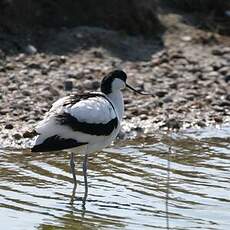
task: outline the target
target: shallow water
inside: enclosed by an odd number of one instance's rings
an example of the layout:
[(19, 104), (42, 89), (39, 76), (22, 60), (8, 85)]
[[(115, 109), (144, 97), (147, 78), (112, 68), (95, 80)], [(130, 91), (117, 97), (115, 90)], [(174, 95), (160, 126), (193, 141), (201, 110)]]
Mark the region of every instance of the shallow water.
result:
[[(160, 134), (145, 139), (119, 142), (115, 145), (96, 155), (92, 155), (89, 160), (89, 194), (85, 209), (81, 206), (81, 201), (76, 200), (71, 204), (72, 180), (69, 171), (69, 156), (66, 152), (43, 154), (31, 154), (25, 151), (0, 150), (0, 217), (1, 229), (18, 230), (37, 229), (41, 230), (60, 229), (152, 229), (212, 229), (219, 230), (230, 229), (230, 127), (225, 127), (221, 129), (209, 129), (197, 131), (190, 130), (185, 132), (164, 135)], [(81, 170), (82, 158), (77, 154), (78, 177), (81, 182), (77, 189), (76, 196), (80, 198), (83, 194), (83, 188)]]

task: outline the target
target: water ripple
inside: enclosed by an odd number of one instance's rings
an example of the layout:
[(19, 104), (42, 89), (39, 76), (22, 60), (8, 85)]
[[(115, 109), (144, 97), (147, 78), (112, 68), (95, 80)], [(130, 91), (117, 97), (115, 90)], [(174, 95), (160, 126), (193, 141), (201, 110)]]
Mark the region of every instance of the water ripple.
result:
[[(14, 230), (35, 229), (43, 230), (52, 229), (148, 229), (165, 229), (168, 220), (170, 229), (201, 229), (226, 230), (230, 228), (228, 221), (230, 217), (230, 147), (227, 129), (218, 129), (216, 135), (213, 130), (209, 131), (201, 130), (197, 132), (191, 131), (168, 135), (161, 134), (157, 137), (118, 143), (113, 147), (94, 155), (90, 156), (89, 165), (89, 197), (86, 205), (86, 209), (82, 208), (80, 200), (72, 204), (71, 199), (73, 185), (69, 167), (69, 153), (63, 152), (30, 155), (25, 151), (0, 150), (0, 214), (1, 228)], [(80, 184), (77, 189), (76, 196), (79, 197), (83, 195), (82, 156), (76, 154), (77, 173)], [(168, 169), (168, 157), (170, 161), (170, 175)], [(168, 200), (165, 199), (168, 193)], [(168, 209), (164, 209), (166, 204)]]

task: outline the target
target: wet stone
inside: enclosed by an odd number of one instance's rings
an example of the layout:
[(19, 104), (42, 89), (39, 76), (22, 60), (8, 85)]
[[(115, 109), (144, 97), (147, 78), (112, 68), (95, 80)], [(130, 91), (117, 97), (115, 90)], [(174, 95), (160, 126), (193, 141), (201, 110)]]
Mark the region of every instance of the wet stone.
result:
[(170, 84), (169, 83), (169, 87), (172, 89), (177, 89), (178, 88), (178, 84), (175, 82)]
[(55, 68), (54, 69), (59, 67), (59, 63), (60, 64), (58, 60), (51, 60), (49, 63), (49, 67), (51, 68)]
[(67, 58), (67, 57), (63, 55), (59, 57), (60, 62), (64, 64), (65, 62), (66, 64)]
[(26, 46), (25, 49), (24, 49), (27, 54), (35, 54), (37, 51), (36, 47), (30, 44)]
[(25, 91), (22, 91), (22, 94), (25, 96), (30, 96), (31, 94), (31, 92), (27, 90), (23, 90)]
[(169, 128), (167, 129), (178, 130), (181, 128), (182, 124), (183, 123), (175, 118), (170, 118), (172, 119), (168, 119), (165, 123), (166, 124), (162, 126)]
[(13, 129), (15, 127), (11, 124), (9, 123), (5, 125), (5, 129)]
[(22, 138), (21, 134), (17, 133), (13, 134), (13, 137), (17, 140), (21, 139)]
[(131, 130), (138, 132), (143, 132), (143, 127), (138, 126), (136, 127), (131, 128)]
[(141, 120), (147, 120), (148, 118), (149, 117), (145, 114), (141, 114), (140, 117)]
[(92, 81), (87, 79), (87, 81), (86, 79), (83, 83), (83, 86), (87, 89), (93, 89), (93, 85)]
[(230, 107), (230, 102), (228, 101), (221, 101), (218, 105), (222, 107)]
[(41, 74), (46, 75), (47, 75), (50, 69), (48, 65), (46, 64), (41, 64), (40, 69), (41, 67)]
[(224, 75), (228, 73), (229, 71), (230, 73), (230, 67), (226, 66), (225, 66), (221, 68), (217, 71)]
[(100, 58), (100, 59), (104, 57), (102, 52), (98, 50), (95, 50), (91, 53), (93, 54), (95, 58)]
[(225, 47), (222, 49), (222, 53), (225, 54), (230, 53), (230, 47)]
[(66, 73), (67, 77), (72, 78), (78, 79), (82, 79), (84, 77), (84, 73), (82, 72), (74, 71), (70, 71)]
[(173, 98), (171, 96), (167, 96), (165, 97), (161, 100), (165, 103), (169, 103), (173, 102)]
[(35, 130), (30, 131), (28, 130), (23, 133), (23, 138), (32, 138), (36, 136), (37, 134)]
[(10, 70), (11, 70), (15, 69), (15, 65), (12, 64), (12, 63), (8, 63), (5, 65), (5, 69)]
[(41, 67), (42, 66), (38, 63), (29, 63), (27, 66), (32, 69), (40, 69)]
[(154, 94), (159, 97), (163, 97), (167, 94), (169, 93), (166, 91), (159, 91)]
[(94, 89), (98, 89), (100, 85), (100, 82), (95, 80), (93, 80), (92, 83), (92, 88)]
[(222, 55), (223, 54), (220, 48), (216, 48), (212, 50), (212, 54), (218, 56)]
[(205, 66), (204, 68), (203, 66), (202, 72), (207, 73), (212, 72), (213, 71), (213, 67), (211, 66)]
[(8, 89), (10, 91), (14, 91), (18, 90), (18, 88), (16, 84), (13, 84), (9, 86)]
[(10, 109), (0, 109), (0, 115), (5, 115), (10, 112)]
[(73, 82), (69, 80), (66, 80), (64, 83), (64, 90), (67, 91), (71, 91), (73, 88)]
[(202, 127), (206, 127), (206, 125), (204, 121), (198, 121), (197, 124), (198, 126), (204, 128)]
[(213, 106), (213, 109), (217, 112), (224, 112), (226, 110), (222, 107), (216, 106)]
[(213, 118), (215, 122), (220, 123), (224, 122), (223, 121), (223, 118), (219, 116), (216, 116)]
[(167, 76), (167, 77), (172, 78), (178, 78), (182, 75), (177, 71), (174, 71), (170, 72)]
[(219, 75), (219, 73), (215, 71), (213, 71), (209, 73), (206, 75), (208, 78), (217, 78)]
[(153, 88), (152, 84), (148, 82), (145, 82), (144, 85), (144, 91), (149, 92), (151, 92)]
[(228, 73), (224, 78), (225, 82), (228, 83), (230, 82), (230, 73)]

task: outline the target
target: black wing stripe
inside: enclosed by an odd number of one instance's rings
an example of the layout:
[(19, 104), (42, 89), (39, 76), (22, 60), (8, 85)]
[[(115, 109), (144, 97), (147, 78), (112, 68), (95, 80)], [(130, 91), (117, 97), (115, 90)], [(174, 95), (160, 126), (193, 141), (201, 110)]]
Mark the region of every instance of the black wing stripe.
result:
[(82, 100), (86, 100), (93, 97), (101, 97), (106, 98), (103, 94), (99, 93), (86, 93), (84, 94), (72, 94), (68, 96), (63, 105), (66, 106), (71, 106)]
[(118, 125), (118, 121), (117, 117), (116, 117), (108, 122), (109, 123), (101, 123), (95, 124), (97, 123), (91, 123), (81, 122), (76, 118), (71, 115), (72, 114), (67, 113), (63, 113), (56, 116), (56, 118), (59, 124), (69, 126), (72, 130), (81, 132), (92, 135), (103, 136), (107, 136), (109, 135), (116, 129)]
[(108, 101), (112, 107), (115, 112), (116, 113), (115, 109), (111, 101), (104, 95), (100, 93), (89, 93), (87, 94), (73, 94), (69, 96), (66, 100), (63, 105), (66, 106), (72, 106), (78, 102), (82, 100), (85, 100), (89, 98), (96, 97), (101, 97)]
[(31, 152), (45, 152), (61, 150), (70, 148), (79, 147), (79, 146), (87, 144), (88, 143), (82, 143), (77, 141), (73, 139), (68, 139), (62, 138), (57, 135), (55, 135), (50, 137), (49, 137), (42, 142), (41, 144), (37, 145), (34, 146), (31, 150)]

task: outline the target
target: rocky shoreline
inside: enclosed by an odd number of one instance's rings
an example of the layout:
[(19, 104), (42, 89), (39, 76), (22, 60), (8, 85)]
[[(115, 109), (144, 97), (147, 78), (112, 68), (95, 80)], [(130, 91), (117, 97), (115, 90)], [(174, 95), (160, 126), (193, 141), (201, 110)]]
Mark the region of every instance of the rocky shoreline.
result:
[(154, 39), (146, 39), (139, 37), (132, 37), (108, 30), (94, 28), (80, 27), (56, 32), (55, 40), (51, 34), (56, 31), (47, 32), (46, 42), (37, 46), (29, 43), (24, 43), (24, 52), (8, 53), (0, 50), (0, 83), (1, 87), (0, 100), (0, 112), (1, 118), (0, 125), (1, 133), (0, 138), (2, 147), (10, 146), (14, 143), (20, 144), (24, 143), (33, 136), (32, 130), (37, 123), (55, 100), (72, 92), (95, 91), (99, 90), (99, 83), (102, 77), (111, 70), (116, 68), (123, 69), (128, 74), (128, 81), (139, 89), (154, 94), (154, 97), (138, 96), (127, 90), (125, 94), (125, 100), (126, 114), (120, 138), (138, 135), (144, 136), (154, 134), (155, 131), (169, 128), (176, 129), (196, 128), (230, 122), (230, 47), (222, 42), (216, 41), (205, 44), (200, 42), (201, 35), (198, 42), (196, 36), (179, 35), (173, 39), (174, 34), (165, 35), (164, 40)]

